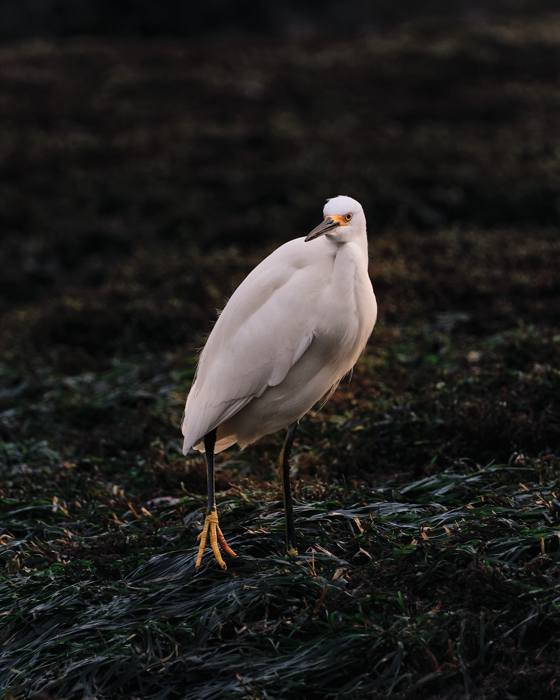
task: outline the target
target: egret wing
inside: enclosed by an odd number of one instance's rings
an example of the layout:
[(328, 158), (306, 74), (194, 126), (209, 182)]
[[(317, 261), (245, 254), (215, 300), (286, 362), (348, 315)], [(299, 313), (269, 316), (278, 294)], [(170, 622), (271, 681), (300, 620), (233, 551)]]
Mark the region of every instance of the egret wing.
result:
[(296, 239), (278, 249), (254, 269), (234, 293), (218, 319), (201, 354), (195, 381), (187, 398), (183, 423), (184, 447), (185, 453), (206, 434), (237, 413), (254, 398), (262, 395), (267, 388), (280, 384), (297, 361), (301, 358), (312, 342), (315, 326), (314, 308), (321, 289), (321, 275), (320, 262), (305, 264), (306, 259), (301, 256), (303, 239)]

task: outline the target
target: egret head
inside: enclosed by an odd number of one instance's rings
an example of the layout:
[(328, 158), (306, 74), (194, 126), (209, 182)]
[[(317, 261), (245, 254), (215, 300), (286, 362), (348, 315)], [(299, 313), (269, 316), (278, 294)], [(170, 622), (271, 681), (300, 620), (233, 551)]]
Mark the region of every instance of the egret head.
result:
[(307, 235), (305, 241), (310, 241), (324, 234), (337, 242), (344, 243), (366, 235), (366, 222), (363, 208), (357, 200), (345, 195), (340, 195), (327, 200), (323, 210), (324, 220)]

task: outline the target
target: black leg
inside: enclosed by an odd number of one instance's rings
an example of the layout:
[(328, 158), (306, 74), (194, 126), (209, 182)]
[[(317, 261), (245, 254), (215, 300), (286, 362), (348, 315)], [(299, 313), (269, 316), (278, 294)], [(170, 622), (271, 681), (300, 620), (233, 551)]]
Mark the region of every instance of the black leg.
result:
[(296, 549), (297, 545), (294, 522), (292, 497), (290, 479), (290, 468), (289, 463), (290, 455), (298, 423), (296, 422), (289, 426), (284, 443), (279, 456), (279, 463), (282, 479), (284, 503), (286, 523), (286, 542), (288, 550)]
[(207, 482), (208, 504), (207, 512), (209, 513), (216, 510), (215, 487), (214, 464), (214, 449), (216, 441), (216, 429), (214, 429), (204, 437), (205, 454), (207, 465)]
[(219, 565), (223, 569), (227, 568), (220, 551), (220, 546), (226, 554), (233, 557), (237, 556), (228, 544), (220, 528), (216, 506), (215, 493), (214, 464), (214, 452), (216, 440), (216, 428), (204, 436), (205, 453), (207, 464), (208, 507), (203, 529), (199, 537), (200, 542), (197, 557), (195, 563), (195, 570), (200, 567), (208, 538), (210, 539), (210, 546)]

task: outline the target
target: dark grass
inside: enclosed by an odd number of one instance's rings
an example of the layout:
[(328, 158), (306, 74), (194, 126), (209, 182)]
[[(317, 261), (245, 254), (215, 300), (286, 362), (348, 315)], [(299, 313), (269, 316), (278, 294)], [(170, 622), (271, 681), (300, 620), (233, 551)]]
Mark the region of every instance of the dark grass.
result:
[[(186, 46), (176, 42), (29, 44), (2, 48), (3, 208), (0, 427), (0, 693), (7, 698), (249, 698), (314, 697), (555, 698), (559, 693), (560, 371), (558, 192), (558, 19), (537, 17), (488, 27), (410, 28), (395, 34), (310, 45), (304, 41)], [(192, 566), (204, 508), (205, 470), (201, 458), (180, 456), (177, 424), (209, 319), (246, 272), (278, 242), (315, 224), (323, 197), (341, 191), (354, 193), (365, 201), (370, 221), (371, 273), (380, 303), (380, 319), (370, 346), (353, 376), (326, 406), (303, 421), (293, 460), (300, 556), (284, 556), (280, 493), (273, 465), (282, 436), (269, 436), (245, 452), (230, 451), (220, 458), (218, 490), (224, 532), (240, 555), (223, 574), (209, 557), (197, 575)], [(342, 98), (348, 106), (327, 120), (324, 109)], [(231, 72), (232, 46), (238, 61)]]
[[(88, 504), (3, 501), (4, 515), (12, 524), (3, 557), (8, 573), (1, 585), (7, 607), (2, 622), (5, 644), (2, 656), (3, 686), (31, 694), (40, 690), (60, 696), (159, 697), (285, 696), (354, 697), (360, 693), (420, 696), (445, 689), (445, 696), (462, 696), (488, 686), (488, 697), (503, 697), (501, 689), (532, 688), (542, 697), (555, 697), (556, 661), (559, 652), (560, 570), (558, 529), (560, 510), (548, 468), (523, 465), (450, 470), (392, 489), (305, 489), (295, 513), (300, 534), (311, 546), (293, 561), (282, 555), (282, 521), (278, 502), (270, 502), (270, 494), (252, 488), (249, 498), (233, 493), (221, 500), (223, 523), (242, 555), (225, 575), (210, 564), (194, 575), (194, 536), (200, 522), (201, 500), (190, 496), (154, 499), (143, 512), (121, 496), (96, 500), (96, 523), (88, 522)], [(504, 680), (504, 669), (513, 667), (516, 673)]]

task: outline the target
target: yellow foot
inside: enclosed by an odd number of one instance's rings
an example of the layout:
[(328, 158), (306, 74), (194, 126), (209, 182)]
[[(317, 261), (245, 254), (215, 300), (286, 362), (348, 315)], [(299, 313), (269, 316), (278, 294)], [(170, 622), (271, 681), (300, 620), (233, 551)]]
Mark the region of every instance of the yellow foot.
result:
[(207, 514), (202, 532), (197, 536), (200, 543), (195, 565), (196, 570), (200, 567), (209, 534), (210, 538), (210, 545), (213, 553), (220, 567), (225, 570), (227, 566), (221, 555), (220, 546), (226, 554), (232, 557), (237, 557), (236, 553), (230, 548), (219, 526), (217, 510), (213, 510)]

